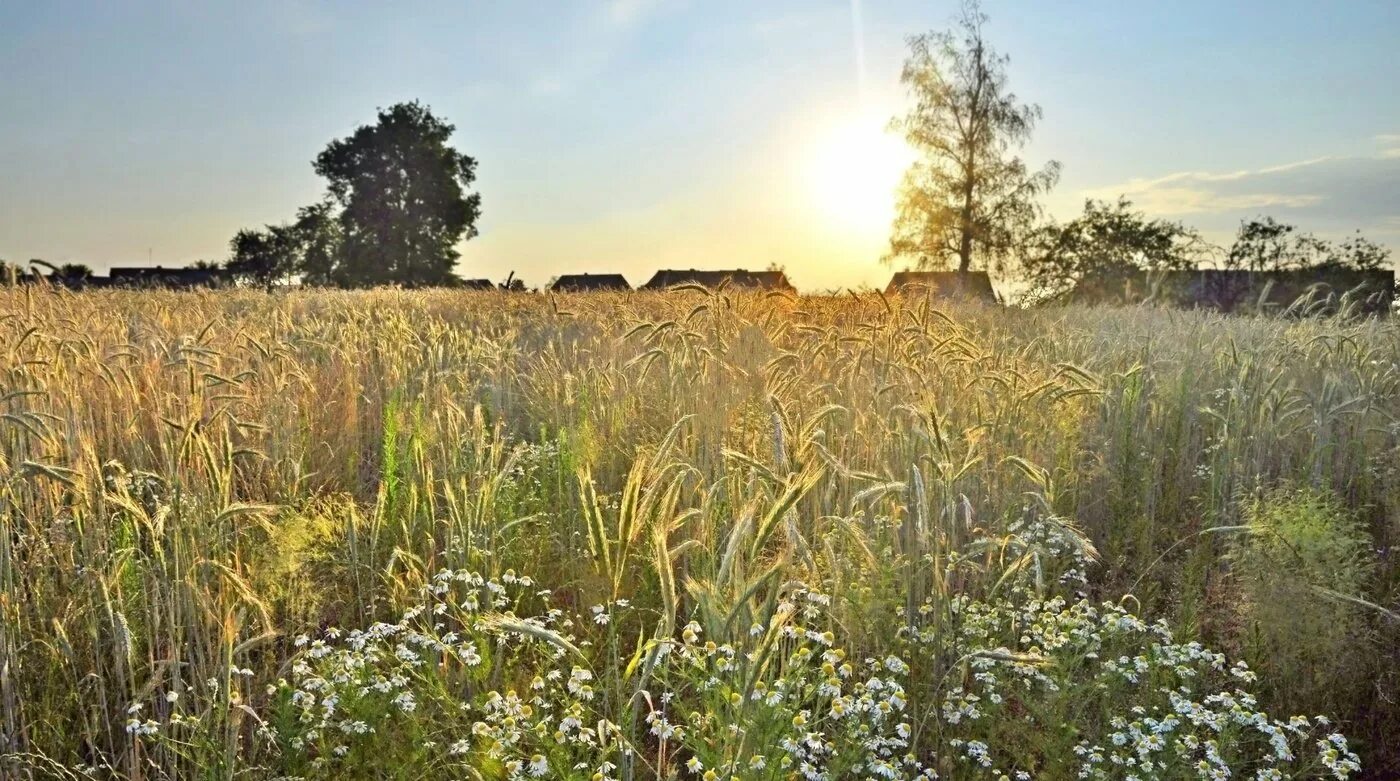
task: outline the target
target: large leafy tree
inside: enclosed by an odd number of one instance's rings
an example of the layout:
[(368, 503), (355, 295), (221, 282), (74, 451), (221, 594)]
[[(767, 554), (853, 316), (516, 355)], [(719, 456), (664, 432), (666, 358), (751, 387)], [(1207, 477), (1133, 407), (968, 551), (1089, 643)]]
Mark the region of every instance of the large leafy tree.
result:
[(887, 260), (907, 259), (920, 268), (954, 268), (966, 272), (976, 266), (999, 272), (1013, 256), (1022, 238), (1034, 228), (1041, 214), (1038, 198), (1058, 180), (1059, 166), (1054, 162), (1033, 171), (1017, 152), (1028, 141), (1041, 114), (1039, 106), (1021, 103), (1008, 87), (1007, 58), (997, 53), (984, 39), (983, 28), (987, 19), (975, 1), (966, 3), (953, 29), (916, 36), (909, 41), (910, 52), (901, 77), (915, 103), (908, 113), (891, 124), (920, 155), (906, 174), (901, 189)]
[(358, 286), (395, 283), (410, 286), (453, 284), (458, 241), (477, 235), (475, 224), (480, 214), (480, 195), (466, 192), (475, 178), (476, 160), (448, 146), (454, 127), (433, 115), (426, 106), (415, 102), (401, 103), (379, 111), (377, 124), (359, 127), (351, 136), (331, 142), (314, 162), (315, 171), (328, 179), (331, 194), (341, 206), (338, 260), (328, 276), (339, 285)]
[(1126, 274), (1143, 271), (1190, 270), (1211, 259), (1214, 248), (1195, 231), (1178, 222), (1150, 218), (1133, 209), (1131, 201), (1121, 197), (1115, 202), (1086, 200), (1083, 213), (1069, 222), (1042, 226), (1027, 243), (1021, 272), (1028, 284), (1031, 299), (1049, 299), (1068, 292), (1084, 280), (1093, 279), (1111, 282)]

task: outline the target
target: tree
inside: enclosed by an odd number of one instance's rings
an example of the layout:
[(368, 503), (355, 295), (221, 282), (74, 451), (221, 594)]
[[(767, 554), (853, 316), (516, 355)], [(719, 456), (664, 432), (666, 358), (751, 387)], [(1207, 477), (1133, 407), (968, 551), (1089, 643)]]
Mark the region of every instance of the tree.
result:
[(377, 125), (360, 127), (350, 137), (334, 141), (314, 160), (315, 171), (328, 179), (331, 194), (343, 208), (339, 217), (342, 236), (341, 252), (331, 277), (341, 285), (359, 286), (392, 283), (414, 286), (451, 284), (457, 255), (456, 243), (476, 235), (475, 223), (480, 214), (480, 195), (465, 192), (475, 178), (476, 161), (447, 145), (455, 127), (434, 116), (428, 108), (414, 101), (379, 110)]
[(1133, 210), (1131, 201), (1121, 197), (1115, 202), (1086, 200), (1083, 214), (1068, 223), (1047, 225), (1037, 230), (1029, 242), (1023, 261), (1022, 275), (1030, 285), (1030, 298), (1047, 299), (1066, 293), (1082, 281), (1091, 278), (1114, 278), (1141, 271), (1189, 270), (1210, 259), (1213, 248), (1194, 231), (1180, 223), (1160, 219), (1150, 220), (1142, 213)]
[(1333, 250), (1324, 264), (1331, 267), (1358, 270), (1372, 271), (1384, 268), (1389, 260), (1391, 250), (1364, 237), (1358, 231), (1339, 244), (1330, 244)]
[(1298, 232), (1293, 225), (1278, 222), (1271, 217), (1265, 216), (1242, 222), (1233, 243), (1225, 255), (1225, 266), (1229, 268), (1257, 271), (1320, 269), (1374, 270), (1384, 266), (1390, 254), (1388, 249), (1365, 238), (1358, 232), (1339, 244), (1318, 238), (1310, 234)]
[(1279, 223), (1269, 216), (1247, 221), (1242, 221), (1234, 242), (1226, 253), (1225, 264), (1227, 268), (1261, 271), (1289, 268), (1297, 258), (1297, 240), (1302, 237), (1294, 236), (1295, 226)]
[(85, 264), (79, 263), (65, 263), (58, 266), (54, 272), (54, 276), (61, 280), (69, 282), (80, 282), (88, 279), (92, 277), (94, 272), (90, 267)]
[(188, 266), (193, 269), (206, 270), (220, 270), (224, 268), (223, 264), (217, 261), (202, 259), (201, 258)]
[(324, 201), (300, 209), (292, 228), (296, 235), (299, 256), (297, 267), (304, 285), (333, 285), (341, 253), (342, 234), (333, 201)]
[(910, 38), (910, 52), (901, 77), (916, 105), (891, 124), (921, 156), (905, 174), (886, 261), (909, 257), (919, 269), (955, 267), (965, 273), (977, 262), (990, 271), (1001, 271), (1020, 242), (1040, 219), (1039, 196), (1050, 189), (1058, 179), (1059, 165), (1053, 161), (1034, 173), (1015, 152), (1028, 141), (1041, 112), (1038, 106), (1020, 103), (1007, 86), (1007, 57), (997, 54), (984, 39), (983, 26), (987, 19), (974, 0), (968, 0), (953, 29)]
[(279, 282), (288, 278), (297, 270), (298, 260), (296, 236), (291, 226), (268, 226), (263, 230), (248, 229), (240, 230), (230, 242), (231, 256), (226, 265), (227, 269), (242, 280), (269, 289)]

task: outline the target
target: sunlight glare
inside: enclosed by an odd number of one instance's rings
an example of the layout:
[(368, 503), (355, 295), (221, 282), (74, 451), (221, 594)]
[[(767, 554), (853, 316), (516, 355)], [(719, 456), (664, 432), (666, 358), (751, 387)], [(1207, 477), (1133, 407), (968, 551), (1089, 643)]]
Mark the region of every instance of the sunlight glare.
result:
[(834, 123), (816, 135), (805, 161), (806, 190), (825, 221), (845, 232), (882, 235), (888, 231), (894, 213), (895, 193), (904, 172), (913, 158), (912, 150), (896, 135), (886, 131), (884, 119), (862, 117)]

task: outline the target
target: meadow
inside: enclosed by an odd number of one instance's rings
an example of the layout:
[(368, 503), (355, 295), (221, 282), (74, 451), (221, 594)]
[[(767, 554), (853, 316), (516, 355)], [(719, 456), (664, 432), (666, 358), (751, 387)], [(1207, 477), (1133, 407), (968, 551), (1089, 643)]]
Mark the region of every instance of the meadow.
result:
[(1400, 773), (1400, 565), (1400, 325), (1392, 319), (1237, 317), (1145, 307), (1012, 309), (859, 294), (804, 297), (731, 291), (547, 295), (449, 291), (291, 292), (70, 292), (23, 286), (0, 289), (0, 777), (20, 779), (319, 779), (1378, 778)]

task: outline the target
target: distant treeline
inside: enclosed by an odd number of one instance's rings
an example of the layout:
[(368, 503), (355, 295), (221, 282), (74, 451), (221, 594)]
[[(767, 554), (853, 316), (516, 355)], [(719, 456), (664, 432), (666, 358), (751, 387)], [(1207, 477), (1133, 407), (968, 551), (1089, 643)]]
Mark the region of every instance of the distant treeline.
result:
[[(1227, 272), (1248, 272), (1272, 275), (1292, 288), (1303, 282), (1324, 282), (1342, 272), (1373, 272), (1387, 268), (1390, 250), (1357, 233), (1341, 242), (1325, 240), (1267, 216), (1243, 221), (1229, 246), (1218, 246), (1207, 241), (1194, 229), (1177, 222), (1149, 218), (1133, 209), (1130, 201), (1121, 198), (1116, 203), (1088, 200), (1082, 215), (1066, 223), (1044, 225), (1029, 237), (1020, 266), (1020, 277), (1029, 285), (1025, 298), (1032, 303), (1068, 299), (1086, 300), (1086, 292), (1118, 284), (1123, 280), (1173, 277), (1198, 290), (1227, 288), (1238, 291), (1249, 277)], [(1212, 280), (1205, 288), (1197, 282), (1202, 279)]]

